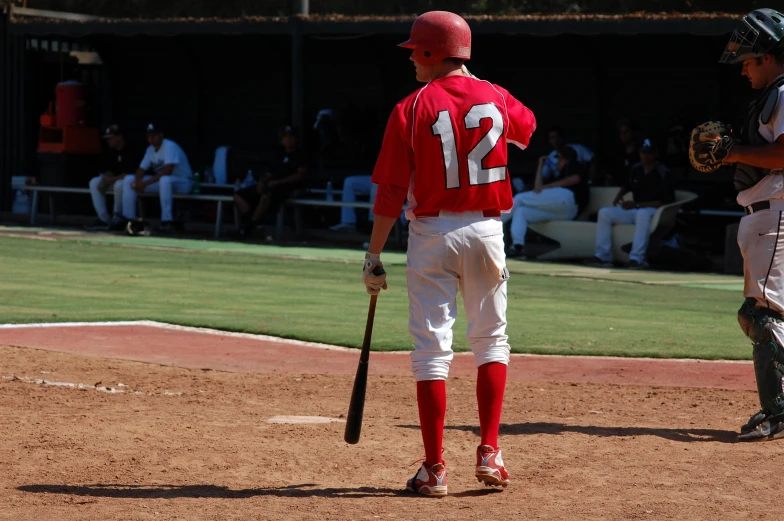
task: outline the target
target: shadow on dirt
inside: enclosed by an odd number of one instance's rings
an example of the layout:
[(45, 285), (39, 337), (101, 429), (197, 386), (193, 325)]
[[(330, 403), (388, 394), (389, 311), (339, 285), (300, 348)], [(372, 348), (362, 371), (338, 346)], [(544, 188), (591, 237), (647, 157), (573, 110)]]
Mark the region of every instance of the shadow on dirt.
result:
[(279, 487), (234, 490), (226, 487), (211, 485), (134, 485), (112, 484), (62, 485), (48, 484), (35, 484), (17, 487), (20, 491), (34, 493), (63, 494), (77, 496), (142, 499), (203, 498), (240, 499), (262, 496), (293, 497), (291, 498), (307, 497), (358, 498), (371, 497), (414, 496), (402, 489), (368, 487), (346, 488), (321, 488), (316, 484), (302, 484)]
[[(562, 434), (569, 433), (585, 434), (590, 436), (605, 437), (654, 436), (678, 442), (708, 442), (735, 443), (737, 439), (737, 432), (706, 429), (688, 429), (645, 427), (610, 427), (570, 425), (558, 423), (540, 422), (532, 422), (530, 423), (508, 424), (501, 425), (499, 434), (504, 435)], [(445, 426), (445, 429), (459, 430), (472, 432), (478, 436), (480, 432), (478, 426), (456, 425), (458, 426)], [(401, 428), (419, 429), (419, 425), (396, 425)]]

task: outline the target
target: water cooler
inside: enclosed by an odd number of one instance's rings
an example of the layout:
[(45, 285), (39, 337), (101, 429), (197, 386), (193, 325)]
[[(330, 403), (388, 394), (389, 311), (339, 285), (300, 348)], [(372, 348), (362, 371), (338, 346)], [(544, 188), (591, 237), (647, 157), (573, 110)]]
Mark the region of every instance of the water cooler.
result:
[(12, 190), (13, 194), (12, 203), (12, 213), (17, 214), (28, 214), (30, 210), (30, 199), (25, 190), (27, 182), (27, 178), (24, 176), (12, 176)]
[[(88, 111), (87, 90), (85, 85), (76, 81), (65, 81), (57, 84), (55, 90), (55, 101), (49, 105), (45, 113), (41, 114), (37, 152), (40, 169), (38, 177), (38, 184), (52, 186), (86, 187), (90, 179), (99, 173), (100, 165), (101, 140), (98, 128), (88, 124)], [(77, 194), (57, 194), (57, 213), (67, 213), (86, 214), (90, 212), (89, 198), (81, 197)], [(47, 211), (45, 202), (47, 198), (43, 198), (41, 211)]]

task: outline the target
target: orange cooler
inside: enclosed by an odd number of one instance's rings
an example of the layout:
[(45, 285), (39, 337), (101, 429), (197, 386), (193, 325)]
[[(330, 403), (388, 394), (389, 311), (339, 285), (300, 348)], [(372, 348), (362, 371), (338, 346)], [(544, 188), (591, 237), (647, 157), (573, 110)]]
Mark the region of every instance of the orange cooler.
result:
[(79, 82), (73, 81), (65, 81), (57, 84), (55, 91), (56, 105), (56, 126), (61, 128), (66, 127), (82, 126), (86, 123), (87, 103), (87, 94), (85, 85)]

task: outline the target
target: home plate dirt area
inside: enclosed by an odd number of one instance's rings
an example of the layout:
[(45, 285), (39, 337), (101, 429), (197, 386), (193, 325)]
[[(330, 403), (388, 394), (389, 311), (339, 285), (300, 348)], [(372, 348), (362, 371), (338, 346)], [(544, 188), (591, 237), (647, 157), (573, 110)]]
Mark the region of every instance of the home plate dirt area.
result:
[(415, 473), (422, 450), (413, 380), (407, 353), (372, 353), (364, 424), (358, 445), (343, 442), (345, 421), (359, 350), (146, 322), (133, 323), (0, 326), (0, 520), (51, 520), (416, 519), (420, 520), (511, 519), (775, 519), (784, 441), (745, 444), (734, 441), (739, 428), (758, 407), (752, 367), (749, 362), (709, 362), (578, 357), (512, 356), (500, 442), (513, 483), (502, 491), (485, 488), (473, 478), (475, 449), (479, 441), (472, 354), (457, 354), (449, 381), (444, 457), (448, 471), (449, 497), (438, 499), (417, 497), (404, 491), (405, 481)]

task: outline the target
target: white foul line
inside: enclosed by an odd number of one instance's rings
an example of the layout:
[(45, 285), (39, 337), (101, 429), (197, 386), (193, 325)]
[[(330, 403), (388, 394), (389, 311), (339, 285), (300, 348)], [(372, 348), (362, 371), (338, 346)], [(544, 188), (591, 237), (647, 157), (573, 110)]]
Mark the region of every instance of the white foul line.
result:
[[(359, 349), (320, 343), (256, 334), (224, 331), (209, 328), (177, 325), (147, 320), (137, 321), (79, 322), (8, 324), (0, 324), (0, 329), (34, 328), (74, 327), (131, 326), (138, 326), (155, 327), (168, 330), (174, 330), (228, 337), (249, 339), (265, 342), (281, 343), (326, 350), (356, 353)], [(517, 353), (511, 353), (511, 358), (547, 358), (570, 359), (647, 361), (662, 362), (697, 363), (752, 364), (749, 360), (717, 360), (682, 358), (663, 358), (591, 355), (552, 355)], [(411, 351), (383, 351), (376, 354), (393, 355), (410, 355)], [(471, 356), (472, 352), (456, 352), (453, 356)]]
[(266, 342), (271, 342), (289, 344), (335, 351), (356, 352), (356, 349), (320, 343), (297, 340), (257, 334), (224, 331), (208, 328), (177, 325), (147, 320), (137, 321), (87, 322), (36, 323), (22, 324), (0, 324), (0, 329), (71, 327), (92, 327), (115, 326), (138, 326), (155, 327), (163, 329), (183, 331), (207, 334), (227, 337), (251, 339)]

